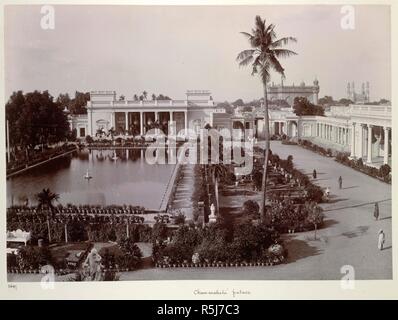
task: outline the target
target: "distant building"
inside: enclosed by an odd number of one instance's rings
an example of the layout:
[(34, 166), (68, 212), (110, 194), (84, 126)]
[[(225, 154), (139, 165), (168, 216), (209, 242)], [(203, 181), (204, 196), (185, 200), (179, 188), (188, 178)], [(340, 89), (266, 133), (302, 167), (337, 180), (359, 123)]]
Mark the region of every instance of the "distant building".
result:
[(284, 85), (283, 81), (279, 84), (275, 86), (273, 82), (272, 85), (268, 87), (268, 100), (272, 101), (277, 100), (281, 101), (282, 100), (286, 101), (290, 105), (288, 106), (293, 106), (294, 98), (299, 97), (304, 97), (308, 98), (308, 100), (314, 104), (318, 104), (318, 97), (320, 86), (319, 88), (319, 83), (317, 79), (315, 79), (312, 86), (308, 86), (303, 82), (298, 86), (292, 85), (288, 86)]
[(349, 83), (348, 81), (347, 88), (347, 98), (355, 103), (367, 103), (370, 101), (369, 88), (369, 82), (363, 83), (362, 84), (360, 93), (355, 92), (355, 82)]
[(213, 115), (219, 113), (225, 113), (225, 109), (216, 107), (212, 98), (209, 90), (187, 90), (185, 100), (149, 100), (137, 101), (125, 99), (121, 101), (117, 99), (115, 91), (94, 91), (90, 92), (90, 101), (87, 102), (87, 115), (69, 115), (69, 121), (71, 129), (76, 129), (78, 138), (82, 138), (87, 135), (94, 136), (99, 132), (109, 132), (112, 128), (116, 135), (144, 135), (156, 123), (164, 125), (170, 121), (174, 121), (176, 125), (176, 133), (184, 131), (186, 135), (187, 129), (191, 129), (197, 132), (207, 124), (212, 125), (213, 121)]
[[(186, 100), (173, 100), (117, 101), (115, 91), (109, 91), (91, 92), (91, 99), (87, 104), (88, 115), (69, 115), (70, 129), (76, 129), (78, 138), (83, 138), (88, 134), (94, 137), (99, 129), (106, 132), (113, 128), (116, 134), (126, 137), (139, 136), (145, 135), (148, 126), (157, 120), (160, 124), (166, 124), (170, 121), (175, 121), (177, 132), (182, 131), (187, 139), (187, 129), (191, 129), (197, 134), (208, 125), (215, 129), (239, 129), (243, 132), (247, 129), (253, 129), (254, 136), (260, 139), (265, 137), (264, 112), (262, 108), (236, 108), (233, 114), (226, 113), (225, 108), (217, 108), (209, 91), (188, 91)], [(269, 127), (271, 135), (284, 135), (297, 139), (307, 139), (338, 151), (347, 152), (352, 158), (363, 159), (368, 165), (379, 166), (383, 164), (391, 164), (391, 149), (392, 125), (391, 106), (381, 105), (350, 104), (349, 106), (331, 106), (324, 116), (298, 116), (289, 108), (282, 108), (269, 111)], [(295, 90), (301, 97), (304, 91)]]

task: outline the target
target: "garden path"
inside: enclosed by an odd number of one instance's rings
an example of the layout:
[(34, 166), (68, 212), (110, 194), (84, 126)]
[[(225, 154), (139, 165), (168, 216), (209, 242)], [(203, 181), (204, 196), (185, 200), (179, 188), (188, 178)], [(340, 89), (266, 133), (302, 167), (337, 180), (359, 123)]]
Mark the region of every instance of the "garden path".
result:
[[(289, 254), (286, 264), (268, 267), (190, 268), (158, 269), (144, 269), (121, 274), (120, 280), (153, 280), (200, 279), (273, 280), (338, 280), (342, 278), (341, 268), (345, 265), (350, 265), (354, 267), (356, 279), (392, 279), (392, 254), (391, 225), (392, 217), (391, 186), (336, 162), (331, 158), (327, 158), (295, 145), (283, 145), (277, 141), (272, 141), (271, 145), (272, 151), (285, 160), (291, 153), (295, 167), (310, 175), (315, 168), (319, 174), (315, 183), (326, 189), (328, 185), (331, 190), (331, 202), (322, 205), (325, 215), (325, 226), (318, 233), (318, 240), (313, 240), (314, 232), (308, 232), (284, 235)], [(385, 249), (381, 252), (377, 248), (377, 236), (379, 229), (383, 229), (386, 235)], [(34, 276), (39, 275), (20, 275), (8, 274), (9, 281), (28, 281)], [(380, 216), (379, 221), (374, 221), (373, 210), (375, 201), (379, 201)], [(337, 180), (341, 174), (343, 181), (343, 188), (339, 190)], [(36, 277), (39, 282), (41, 277)], [(28, 280), (23, 277), (30, 277)]]

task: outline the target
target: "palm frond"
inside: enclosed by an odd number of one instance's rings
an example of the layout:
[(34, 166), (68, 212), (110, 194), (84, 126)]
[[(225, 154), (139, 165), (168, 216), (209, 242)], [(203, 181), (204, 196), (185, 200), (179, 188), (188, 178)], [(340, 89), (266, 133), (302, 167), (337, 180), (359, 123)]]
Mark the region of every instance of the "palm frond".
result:
[(259, 54), (254, 60), (254, 62), (252, 64), (252, 72), (251, 74), (252, 76), (258, 73), (258, 69), (260, 68), (261, 70), (262, 66), (261, 57)]
[(281, 65), (277, 58), (276, 59), (275, 55), (269, 55), (269, 59), (270, 65), (274, 71), (275, 70), (278, 73), (282, 75), (284, 78), (284, 69)]
[(278, 58), (286, 58), (295, 55), (297, 55), (297, 53), (291, 50), (285, 49), (273, 49), (272, 51), (274, 55)]
[(244, 50), (239, 53), (236, 59), (238, 61), (244, 60), (245, 59), (250, 56), (252, 56), (255, 51), (254, 49), (247, 49), (249, 50)]
[(254, 57), (251, 55), (249, 56), (248, 56), (242, 60), (240, 60), (239, 65), (241, 67), (243, 67), (248, 65), (253, 61)]
[(297, 39), (293, 37), (284, 37), (272, 42), (270, 45), (271, 48), (276, 48), (285, 45), (289, 44), (291, 42), (297, 42)]
[(239, 32), (242, 34), (246, 36), (250, 39), (252, 39), (254, 36), (251, 34), (247, 32)]
[(255, 23), (256, 31), (259, 31), (264, 32), (265, 30), (265, 26), (266, 20), (262, 20), (260, 16), (258, 14), (255, 18)]

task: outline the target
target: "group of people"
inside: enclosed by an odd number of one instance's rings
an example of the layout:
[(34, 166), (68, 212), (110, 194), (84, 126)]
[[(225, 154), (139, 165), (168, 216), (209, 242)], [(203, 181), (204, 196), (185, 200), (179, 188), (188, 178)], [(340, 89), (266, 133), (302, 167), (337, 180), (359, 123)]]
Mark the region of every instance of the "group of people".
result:
[[(380, 228), (378, 235), (378, 248), (379, 250), (383, 250), (384, 245), (385, 241), (385, 235), (384, 231)], [(376, 221), (379, 219), (379, 207), (377, 201), (374, 206), (374, 217)], [(338, 182), (337, 180), (339, 189), (342, 189), (343, 180), (341, 175), (340, 177), (339, 175)], [(330, 188), (326, 186), (325, 193), (325, 199), (329, 199), (330, 192)], [(317, 177), (317, 173), (316, 169), (314, 169), (312, 174), (314, 181)]]

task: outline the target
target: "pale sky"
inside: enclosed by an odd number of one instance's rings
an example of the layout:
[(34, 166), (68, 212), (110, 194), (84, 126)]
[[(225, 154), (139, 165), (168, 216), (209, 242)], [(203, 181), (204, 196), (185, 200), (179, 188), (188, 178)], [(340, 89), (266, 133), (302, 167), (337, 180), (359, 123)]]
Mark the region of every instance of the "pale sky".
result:
[[(331, 95), (336, 99), (346, 97), (346, 83), (354, 80), (358, 93), (362, 82), (370, 81), (370, 99), (391, 98), (390, 10), (388, 6), (355, 6), (355, 30), (343, 30), (340, 25), (341, 6), (320, 6), (287, 5), (283, 6), (196, 6), (187, 7), (105, 6), (55, 6), (55, 30), (44, 30), (40, 28), (41, 6), (7, 6), (5, 10), (5, 92), (7, 98), (14, 91), (48, 90), (54, 96), (66, 92), (98, 90), (114, 90), (128, 98), (145, 90), (150, 93), (164, 94), (176, 99), (184, 99), (186, 89), (210, 89), (215, 101), (231, 101), (242, 98), (246, 101), (262, 96), (262, 87), (258, 78), (251, 76), (250, 68), (239, 68), (235, 59), (239, 51), (249, 48), (249, 44), (240, 31), (250, 31), (254, 23), (255, 14), (276, 25), (277, 37), (294, 36), (299, 42), (288, 46), (299, 55), (280, 60), (286, 71), (286, 83), (312, 83), (315, 77), (320, 81), (320, 97)], [(280, 83), (280, 77), (276, 74), (272, 80), (276, 83)]]

